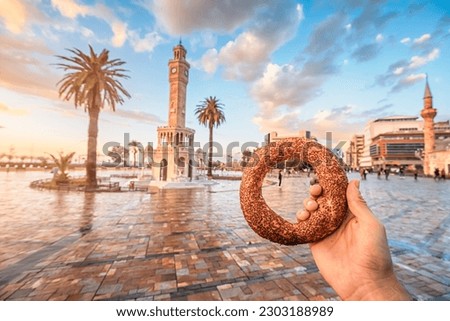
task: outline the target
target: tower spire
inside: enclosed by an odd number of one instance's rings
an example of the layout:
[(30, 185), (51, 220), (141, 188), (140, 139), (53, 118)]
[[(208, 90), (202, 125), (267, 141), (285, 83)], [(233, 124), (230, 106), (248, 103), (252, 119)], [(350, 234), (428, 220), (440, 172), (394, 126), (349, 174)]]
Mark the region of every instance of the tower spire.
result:
[(432, 96), (428, 81), (428, 74), (426, 74), (426, 82), (424, 96), (423, 98), (425, 99), (426, 98), (432, 98)]
[(430, 167), (430, 153), (434, 152), (435, 146), (434, 119), (437, 113), (437, 111), (433, 106), (431, 91), (429, 86), (428, 79), (428, 74), (426, 80), (424, 96), (424, 103), (423, 108), (421, 111), (421, 115), (424, 120), (424, 127), (423, 131), (424, 135), (424, 157), (423, 164), (424, 174), (428, 176), (432, 174), (432, 170)]

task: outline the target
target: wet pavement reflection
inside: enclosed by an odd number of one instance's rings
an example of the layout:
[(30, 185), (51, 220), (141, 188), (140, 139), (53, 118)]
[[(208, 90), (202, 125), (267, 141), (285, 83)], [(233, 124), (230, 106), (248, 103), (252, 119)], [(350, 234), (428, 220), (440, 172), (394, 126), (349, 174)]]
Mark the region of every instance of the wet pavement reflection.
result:
[[(242, 215), (239, 202), (239, 181), (221, 181), (216, 185), (205, 189), (161, 190), (151, 192), (91, 193), (35, 190), (28, 187), (30, 182), (50, 174), (41, 172), (0, 172), (0, 243), (0, 300), (293, 300), (340, 300), (321, 277), (306, 245), (290, 247), (277, 245), (260, 238), (247, 225)], [(450, 239), (450, 205), (448, 201), (450, 182), (435, 182), (430, 179), (391, 176), (388, 181), (377, 179), (376, 175), (369, 175), (367, 180), (361, 182), (361, 190), (369, 205), (386, 226), (394, 262), (399, 277), (413, 296), (420, 300), (450, 300), (450, 253), (448, 246)], [(268, 204), (287, 219), (293, 221), (307, 191), (309, 179), (303, 175), (298, 177), (284, 177), (282, 186), (269, 185), (264, 188), (263, 194)], [(354, 174), (350, 174), (350, 178), (359, 178)]]

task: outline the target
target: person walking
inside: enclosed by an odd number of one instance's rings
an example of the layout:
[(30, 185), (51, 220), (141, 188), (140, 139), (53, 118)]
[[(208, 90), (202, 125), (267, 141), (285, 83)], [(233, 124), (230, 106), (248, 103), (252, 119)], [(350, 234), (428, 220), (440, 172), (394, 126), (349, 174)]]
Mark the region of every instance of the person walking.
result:
[(365, 180), (365, 174), (364, 176), (365, 171), (364, 168), (360, 168), (359, 173), (360, 171), (360, 174), (361, 180)]
[(438, 168), (435, 168), (434, 173), (434, 178), (435, 182), (436, 180), (440, 180), (440, 173)]
[(278, 186), (281, 186), (282, 180), (282, 170), (280, 170), (278, 174), (278, 179), (279, 183)]
[(445, 181), (446, 177), (445, 169), (442, 169), (440, 175), (441, 175), (440, 178), (441, 179)]
[(390, 170), (391, 169), (387, 168), (384, 170), (385, 176), (385, 180), (389, 180), (388, 179), (390, 173)]

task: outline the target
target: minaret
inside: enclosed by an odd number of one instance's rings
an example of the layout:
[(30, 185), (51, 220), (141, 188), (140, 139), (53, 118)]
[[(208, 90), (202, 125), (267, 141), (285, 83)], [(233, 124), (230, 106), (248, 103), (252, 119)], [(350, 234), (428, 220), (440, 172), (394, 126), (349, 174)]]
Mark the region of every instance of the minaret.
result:
[(434, 151), (435, 147), (434, 119), (437, 113), (437, 109), (433, 108), (432, 96), (431, 91), (429, 87), (428, 80), (427, 76), (425, 90), (423, 99), (424, 101), (424, 106), (421, 112), (421, 115), (424, 120), (424, 127), (423, 131), (424, 135), (424, 159), (423, 164), (424, 174), (427, 176), (433, 174), (433, 170), (430, 167), (429, 154)]

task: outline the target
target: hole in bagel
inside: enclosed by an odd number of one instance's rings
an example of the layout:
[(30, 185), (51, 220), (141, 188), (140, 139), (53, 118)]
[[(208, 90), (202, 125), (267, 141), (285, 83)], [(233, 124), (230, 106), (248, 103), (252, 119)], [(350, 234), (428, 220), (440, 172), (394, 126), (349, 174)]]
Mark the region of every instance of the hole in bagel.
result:
[[(266, 174), (263, 184), (262, 195), (267, 205), (280, 216), (287, 220), (288, 222), (295, 223), (297, 222), (296, 215), (297, 211), (304, 209), (303, 202), (304, 199), (309, 197), (310, 180), (313, 176), (311, 169), (307, 164), (301, 164), (300, 166), (292, 167), (286, 166), (286, 170), (282, 167), (274, 168)], [(281, 186), (279, 186), (279, 174), (281, 170)], [(309, 176), (308, 173), (308, 167), (309, 169)]]

